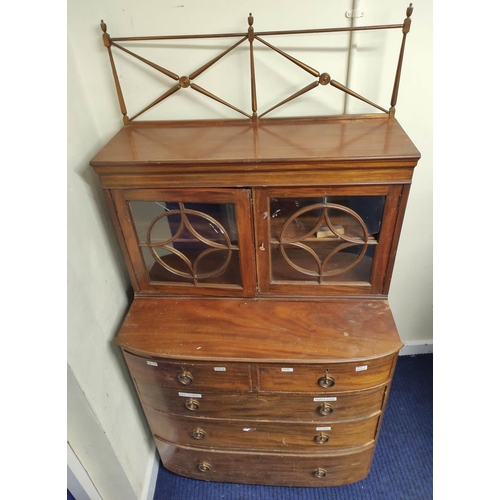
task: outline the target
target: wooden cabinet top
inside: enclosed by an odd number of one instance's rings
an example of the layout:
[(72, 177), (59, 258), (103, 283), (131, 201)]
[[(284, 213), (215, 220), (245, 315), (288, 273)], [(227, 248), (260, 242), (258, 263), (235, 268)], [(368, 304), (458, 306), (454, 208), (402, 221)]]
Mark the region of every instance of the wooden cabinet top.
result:
[(267, 363), (294, 362), (299, 363), (340, 362), (372, 359), (397, 352), (402, 346), (388, 303), (384, 300), (357, 300), (347, 299), (325, 300), (260, 300), (193, 298), (170, 298), (136, 297), (125, 319), (117, 339), (118, 344), (127, 351), (143, 355), (170, 359), (254, 362), (263, 360)]
[(395, 118), (390, 118), (385, 115), (357, 115), (351, 116), (261, 120), (256, 123), (240, 120), (211, 120), (160, 122), (137, 122), (124, 126), (89, 163), (95, 168), (110, 166), (139, 166), (181, 165), (185, 168), (195, 164), (221, 165), (230, 164), (259, 164), (263, 163), (282, 164), (301, 162), (328, 162), (332, 163), (384, 161), (397, 166), (416, 165), (420, 154)]

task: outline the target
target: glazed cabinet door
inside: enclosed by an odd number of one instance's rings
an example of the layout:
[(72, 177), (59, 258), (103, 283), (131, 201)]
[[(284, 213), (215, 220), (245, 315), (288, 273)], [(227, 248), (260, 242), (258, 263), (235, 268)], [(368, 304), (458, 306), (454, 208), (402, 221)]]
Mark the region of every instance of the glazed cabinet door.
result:
[(198, 294), (241, 296), (252, 296), (255, 290), (252, 219), (249, 190), (202, 189), (171, 189), (129, 189), (111, 191), (119, 228), (129, 260), (129, 269), (134, 273), (133, 280), (137, 292), (181, 295)]
[(398, 209), (402, 186), (375, 186), (343, 186), (324, 188), (261, 188), (254, 191), (258, 280), (259, 292), (263, 294), (304, 295), (340, 294), (353, 295), (380, 294), (384, 289), (384, 279), (388, 271), (393, 243), (398, 232)]

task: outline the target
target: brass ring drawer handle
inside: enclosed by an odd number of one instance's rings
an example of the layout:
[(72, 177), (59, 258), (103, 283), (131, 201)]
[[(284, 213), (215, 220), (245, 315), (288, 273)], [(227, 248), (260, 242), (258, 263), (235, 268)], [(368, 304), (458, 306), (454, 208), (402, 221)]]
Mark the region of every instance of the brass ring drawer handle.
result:
[(197, 400), (191, 398), (185, 401), (185, 406), (188, 410), (193, 411), (199, 410), (200, 404)]
[(333, 387), (335, 383), (335, 379), (327, 374), (326, 375), (318, 379), (318, 384), (323, 388), (329, 388)]
[(327, 403), (323, 402), (322, 405), (321, 405), (317, 407), (317, 411), (320, 415), (325, 416), (327, 416), (333, 413), (334, 409), (333, 406)]
[(180, 383), (184, 385), (189, 385), (193, 383), (193, 377), (189, 372), (185, 371), (182, 371), (184, 372), (178, 374), (177, 378)]
[(207, 462), (203, 462), (198, 465), (198, 469), (202, 472), (204, 473), (209, 472), (212, 470), (212, 466)]
[(321, 468), (319, 468), (314, 471), (314, 476), (318, 478), (322, 478), (326, 476), (327, 474), (326, 470)]
[(203, 429), (199, 428), (195, 429), (191, 432), (191, 435), (194, 439), (201, 440), (205, 438), (207, 434), (206, 433)]
[(324, 444), (328, 442), (330, 440), (330, 436), (322, 432), (318, 435), (316, 435), (314, 439), (316, 443), (320, 444)]

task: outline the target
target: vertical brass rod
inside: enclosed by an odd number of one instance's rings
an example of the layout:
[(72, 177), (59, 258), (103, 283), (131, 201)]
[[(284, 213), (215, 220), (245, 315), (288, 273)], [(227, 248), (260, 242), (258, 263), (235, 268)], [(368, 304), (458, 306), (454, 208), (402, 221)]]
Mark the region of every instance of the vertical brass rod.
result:
[(117, 72), (112, 53), (111, 48), (111, 43), (109, 34), (107, 32), (107, 27), (103, 20), (101, 20), (100, 26), (103, 33), (102, 37), (104, 45), (107, 47), (114, 80), (116, 90), (119, 102), (121, 112), (123, 116), (123, 121), (125, 125), (130, 121), (127, 115), (127, 111)]
[(256, 85), (255, 70), (254, 59), (253, 42), (250, 42), (250, 58), (251, 80), (251, 90), (252, 108), (253, 116), (256, 116), (257, 110), (257, 100)]
[(402, 30), (403, 34), (400, 52), (395, 79), (391, 101), (391, 105), (389, 113), (392, 118), (395, 114), (395, 108), (397, 101), (399, 87), (402, 69), (404, 53), (406, 38), (407, 33), (410, 31), (411, 21), (410, 17), (413, 11), (413, 5), (411, 2), (406, 11), (406, 18), (404, 21)]
[(112, 54), (111, 47), (108, 47), (108, 52), (112, 69), (113, 76), (118, 97), (121, 111), (123, 118), (124, 123), (128, 123), (127, 111), (123, 95), (119, 81), (116, 68), (114, 62)]
[(250, 12), (248, 19), (249, 28), (248, 29), (248, 38), (250, 46), (250, 60), (251, 82), (251, 89), (252, 111), (253, 112), (252, 117), (253, 119), (257, 119), (257, 106), (256, 83), (255, 73), (254, 54), (253, 48), (254, 34), (253, 22), (254, 20), (252, 15)]

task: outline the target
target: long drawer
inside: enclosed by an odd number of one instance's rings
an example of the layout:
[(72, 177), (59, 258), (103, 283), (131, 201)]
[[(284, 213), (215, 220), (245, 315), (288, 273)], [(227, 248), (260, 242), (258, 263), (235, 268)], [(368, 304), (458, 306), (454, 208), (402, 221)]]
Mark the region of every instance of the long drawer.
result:
[(125, 360), (134, 379), (164, 387), (188, 389), (192, 392), (209, 388), (221, 390), (244, 391), (251, 391), (251, 385), (250, 366), (246, 364), (232, 363), (221, 364), (207, 363), (187, 363), (166, 361), (156, 358), (145, 358), (128, 353), (124, 351)]
[(154, 435), (167, 441), (181, 445), (223, 448), (288, 452), (314, 450), (322, 452), (366, 445), (374, 440), (380, 416), (380, 412), (365, 419), (336, 422), (327, 425), (323, 422), (298, 423), (257, 421), (253, 420), (239, 421), (208, 419), (188, 419), (181, 417), (174, 417), (148, 407), (144, 406), (145, 413), (152, 431)]
[(269, 419), (293, 421), (334, 421), (367, 417), (382, 409), (386, 388), (386, 384), (367, 390), (338, 393), (305, 393), (287, 394), (265, 393), (235, 393), (203, 391), (199, 393), (180, 391), (146, 383), (136, 380), (136, 385), (143, 404), (160, 411), (175, 415), (191, 417), (239, 419), (243, 420), (256, 419)]
[(155, 437), (156, 443), (163, 465), (172, 472), (185, 476), (198, 479), (225, 482), (236, 482), (254, 484), (314, 487), (343, 485), (364, 479), (369, 472), (373, 449), (373, 444), (344, 452), (320, 453), (292, 453), (286, 454), (242, 451), (233, 452), (176, 446)]

